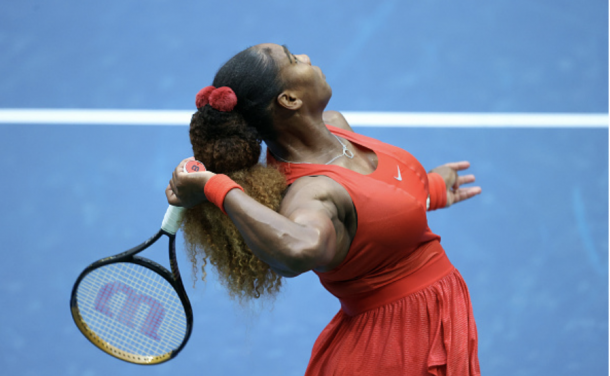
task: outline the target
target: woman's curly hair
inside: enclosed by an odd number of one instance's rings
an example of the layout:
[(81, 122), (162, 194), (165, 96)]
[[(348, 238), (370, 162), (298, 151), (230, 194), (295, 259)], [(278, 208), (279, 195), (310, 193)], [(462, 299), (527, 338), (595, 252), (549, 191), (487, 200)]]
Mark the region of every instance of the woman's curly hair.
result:
[[(226, 174), (243, 187), (245, 192), (257, 201), (273, 210), (278, 211), (286, 184), (285, 178), (276, 168), (260, 164), (262, 135), (269, 135), (273, 130), (270, 110), (272, 101), (283, 89), (277, 66), (267, 50), (252, 47), (237, 54), (220, 69), (214, 80), (214, 87), (228, 86), (233, 89), (238, 99), (235, 109), (230, 112), (217, 111), (208, 105), (199, 108), (192, 118), (190, 128), (190, 136), (194, 157), (203, 163), (209, 171)], [(241, 299), (258, 298), (263, 294), (273, 295), (279, 291), (282, 279), (271, 268), (252, 253), (230, 218), (208, 201), (187, 210), (183, 227), (187, 249), (196, 276), (199, 257), (204, 280), (206, 275), (205, 268), (208, 262), (216, 268), (220, 279), (227, 287), (231, 296)]]

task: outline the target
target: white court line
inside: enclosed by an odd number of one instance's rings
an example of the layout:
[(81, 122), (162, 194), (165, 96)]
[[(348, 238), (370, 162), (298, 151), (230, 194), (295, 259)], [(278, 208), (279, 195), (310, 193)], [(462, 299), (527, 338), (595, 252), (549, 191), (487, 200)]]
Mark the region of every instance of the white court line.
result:
[[(347, 111), (342, 113), (351, 126), (391, 127), (546, 127), (553, 128), (564, 127), (587, 128), (609, 128), (609, 115), (602, 113), (460, 113), (384, 112), (355, 112)], [(0, 123), (11, 124), (78, 124), (85, 125), (89, 124), (108, 125), (151, 125), (184, 126), (188, 125), (194, 111), (174, 110), (149, 110), (77, 109), (0, 109)]]

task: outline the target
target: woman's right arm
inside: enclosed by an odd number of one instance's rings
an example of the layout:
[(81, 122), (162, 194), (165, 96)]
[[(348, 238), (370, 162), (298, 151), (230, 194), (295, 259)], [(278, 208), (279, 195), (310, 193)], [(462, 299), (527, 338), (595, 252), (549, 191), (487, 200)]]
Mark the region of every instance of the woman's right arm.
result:
[(248, 246), (256, 256), (269, 265), (280, 275), (292, 277), (313, 269), (319, 268), (331, 263), (334, 258), (337, 247), (337, 234), (332, 220), (337, 216), (337, 211), (333, 204), (327, 200), (321, 200), (311, 193), (321, 189), (313, 184), (300, 184), (301, 187), (290, 186), (290, 191), (284, 199), (279, 213), (267, 208), (239, 190), (231, 190), (225, 199), (224, 207), (231, 219), (242, 235)]
[[(238, 189), (233, 189), (226, 195), (223, 207), (254, 254), (282, 276), (293, 277), (313, 269), (325, 269), (339, 264), (347, 253), (351, 239), (344, 223), (347, 211), (352, 208), (349, 196), (337, 183), (326, 177), (308, 177), (299, 179), (292, 184), (283, 199), (279, 213), (268, 208)], [(191, 206), (205, 199), (202, 194), (204, 186), (213, 173), (182, 173), (181, 164), (176, 170), (166, 192), (169, 204)]]

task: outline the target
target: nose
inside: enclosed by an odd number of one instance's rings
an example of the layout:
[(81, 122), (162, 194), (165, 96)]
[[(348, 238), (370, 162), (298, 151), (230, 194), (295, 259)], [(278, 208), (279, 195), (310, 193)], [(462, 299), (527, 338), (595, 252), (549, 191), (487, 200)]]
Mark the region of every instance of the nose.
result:
[(311, 61), (309, 57), (305, 54), (299, 54), (301, 55), (296, 55), (299, 61), (300, 61), (306, 64), (311, 65)]

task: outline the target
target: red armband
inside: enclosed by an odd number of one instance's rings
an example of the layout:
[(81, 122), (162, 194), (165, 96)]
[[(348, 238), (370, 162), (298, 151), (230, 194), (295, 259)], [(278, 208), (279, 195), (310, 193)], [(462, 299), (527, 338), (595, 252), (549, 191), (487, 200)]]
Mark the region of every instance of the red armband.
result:
[(447, 190), (445, 182), (441, 175), (432, 171), (431, 173), (428, 173), (428, 183), (430, 199), (430, 206), (428, 210), (430, 211), (446, 207), (447, 203)]
[(244, 191), (242, 187), (227, 176), (222, 174), (217, 174), (208, 180), (204, 188), (204, 193), (209, 202), (213, 203), (215, 205), (226, 215), (227, 214), (224, 208), (224, 200), (229, 191), (236, 188)]

